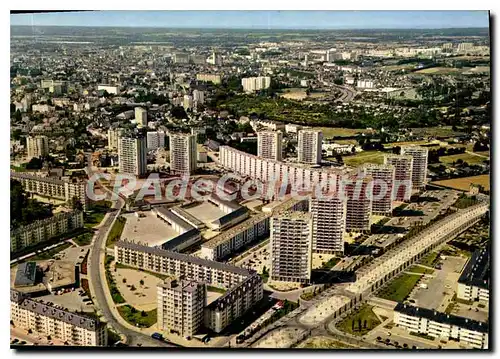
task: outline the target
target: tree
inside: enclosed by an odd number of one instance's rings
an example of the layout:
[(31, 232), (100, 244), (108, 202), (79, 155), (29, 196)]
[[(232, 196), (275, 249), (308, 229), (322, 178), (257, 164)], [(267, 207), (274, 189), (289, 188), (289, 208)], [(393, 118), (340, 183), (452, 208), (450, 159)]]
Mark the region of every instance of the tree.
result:
[(73, 210), (83, 210), (83, 206), (80, 200), (75, 196), (74, 196), (71, 201), (71, 206)]
[(125, 283), (127, 282), (126, 278), (123, 278), (122, 282)]
[(53, 339), (51, 337), (49, 334), (47, 337), (47, 341), (48, 339), (49, 341)]
[(139, 283), (141, 284), (139, 285), (144, 285), (144, 280), (141, 279)]
[(382, 339), (379, 335), (376, 339), (377, 341), (381, 341)]
[(148, 316), (147, 315), (147, 314), (143, 309), (141, 312), (141, 316), (144, 317)]

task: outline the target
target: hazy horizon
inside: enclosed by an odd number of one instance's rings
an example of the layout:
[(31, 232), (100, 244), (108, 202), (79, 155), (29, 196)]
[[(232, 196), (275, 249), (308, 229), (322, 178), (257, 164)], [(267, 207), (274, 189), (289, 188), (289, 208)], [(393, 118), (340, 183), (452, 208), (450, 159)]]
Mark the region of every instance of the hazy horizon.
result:
[(10, 14), (10, 26), (44, 26), (77, 27), (126, 27), (157, 28), (200, 29), (214, 29), (299, 30), (401, 30), (405, 29), (432, 30), (460, 28), (489, 28), (489, 11), (372, 11), (281, 11), (165, 11), (113, 11), (106, 11), (64, 12), (52, 13)]

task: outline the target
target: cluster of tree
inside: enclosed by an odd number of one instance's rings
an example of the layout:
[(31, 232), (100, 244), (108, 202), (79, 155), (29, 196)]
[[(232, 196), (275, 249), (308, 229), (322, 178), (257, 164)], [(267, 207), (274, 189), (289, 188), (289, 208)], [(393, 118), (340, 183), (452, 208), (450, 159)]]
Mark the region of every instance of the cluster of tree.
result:
[(445, 156), (459, 154), (465, 153), (466, 149), (465, 147), (452, 147), (448, 148), (442, 147), (437, 148), (439, 149), (430, 149), (428, 155), (428, 162), (431, 163), (439, 163), (439, 159), (441, 156)]
[(44, 204), (33, 199), (30, 199), (28, 194), (24, 190), (23, 186), (19, 181), (11, 179), (10, 184), (10, 224), (12, 229), (31, 223), (34, 221), (52, 217), (52, 204)]
[(135, 101), (140, 102), (149, 102), (152, 104), (164, 105), (169, 103), (169, 98), (164, 95), (161, 94), (159, 95), (154, 92), (150, 92), (147, 94), (141, 91), (138, 95), (135, 96)]
[(474, 143), (473, 150), (474, 152), (489, 151), (489, 148), (488, 141), (477, 141)]
[(182, 106), (174, 106), (171, 110), (171, 114), (174, 118), (179, 119), (187, 119), (188, 117), (188, 116), (185, 110)]

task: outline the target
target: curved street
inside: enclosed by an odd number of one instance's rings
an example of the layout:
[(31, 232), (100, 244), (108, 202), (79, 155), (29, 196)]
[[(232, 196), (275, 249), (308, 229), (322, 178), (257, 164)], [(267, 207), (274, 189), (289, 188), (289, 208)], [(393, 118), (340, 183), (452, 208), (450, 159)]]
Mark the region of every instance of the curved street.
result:
[[(113, 304), (105, 276), (105, 270), (104, 263), (106, 251), (106, 241), (107, 235), (114, 222), (121, 212), (121, 208), (125, 205), (125, 201), (120, 197), (118, 201), (114, 202), (112, 211), (108, 213), (101, 223), (101, 225), (94, 236), (90, 253), (89, 251), (88, 274), (90, 279), (89, 283), (91, 288), (92, 299), (110, 327), (121, 334), (126, 337), (126, 342), (129, 346), (160, 347), (177, 347), (174, 345), (165, 343), (154, 339), (147, 335), (128, 328), (120, 323), (110, 306)], [(107, 187), (102, 186), (108, 193), (112, 193)]]

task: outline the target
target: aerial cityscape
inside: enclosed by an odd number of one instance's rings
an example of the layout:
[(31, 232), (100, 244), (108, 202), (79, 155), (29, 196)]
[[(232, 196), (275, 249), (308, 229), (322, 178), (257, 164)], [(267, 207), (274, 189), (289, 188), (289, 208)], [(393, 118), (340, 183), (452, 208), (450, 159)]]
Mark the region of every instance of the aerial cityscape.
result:
[(491, 142), (490, 13), (486, 11), (68, 11), (10, 14), (10, 341), (12, 349), (95, 347), (117, 350), (162, 348), (179, 351), (194, 349), (258, 349), (412, 350), (435, 349), (490, 350), (490, 150)]

